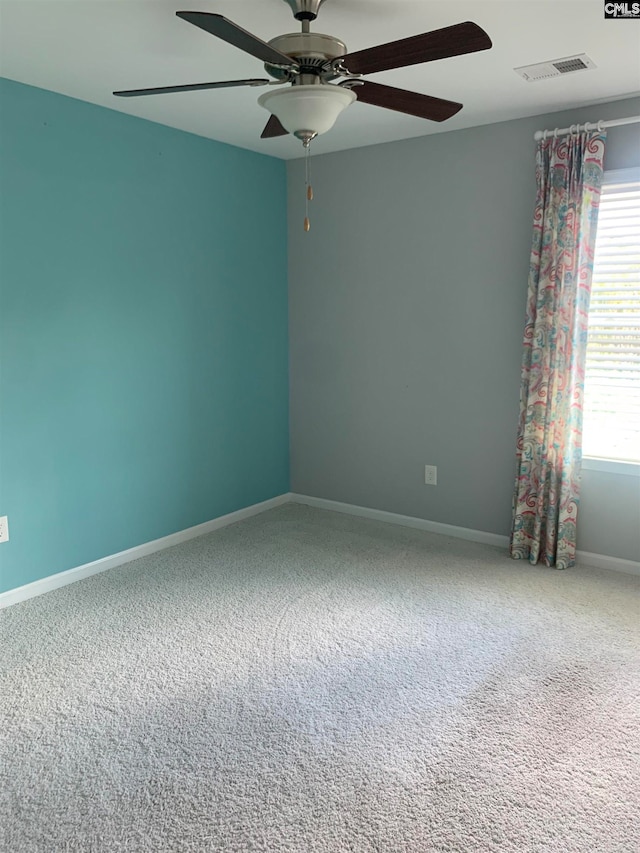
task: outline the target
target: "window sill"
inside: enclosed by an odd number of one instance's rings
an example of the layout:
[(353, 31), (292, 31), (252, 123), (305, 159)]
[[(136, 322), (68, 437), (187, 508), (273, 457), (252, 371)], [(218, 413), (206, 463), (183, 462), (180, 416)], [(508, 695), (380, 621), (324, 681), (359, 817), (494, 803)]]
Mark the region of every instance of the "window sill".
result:
[(640, 462), (614, 460), (610, 459), (590, 457), (584, 457), (582, 461), (582, 469), (596, 471), (634, 476), (640, 476)]

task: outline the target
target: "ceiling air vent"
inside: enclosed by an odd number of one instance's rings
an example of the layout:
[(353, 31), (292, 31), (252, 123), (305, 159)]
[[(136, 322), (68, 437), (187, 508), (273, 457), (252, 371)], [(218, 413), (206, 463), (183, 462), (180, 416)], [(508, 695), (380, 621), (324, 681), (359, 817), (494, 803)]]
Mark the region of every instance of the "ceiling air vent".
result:
[(592, 69), (596, 67), (595, 63), (585, 54), (572, 56), (535, 64), (516, 68), (514, 70), (528, 82), (535, 82), (541, 80), (548, 79), (580, 71)]

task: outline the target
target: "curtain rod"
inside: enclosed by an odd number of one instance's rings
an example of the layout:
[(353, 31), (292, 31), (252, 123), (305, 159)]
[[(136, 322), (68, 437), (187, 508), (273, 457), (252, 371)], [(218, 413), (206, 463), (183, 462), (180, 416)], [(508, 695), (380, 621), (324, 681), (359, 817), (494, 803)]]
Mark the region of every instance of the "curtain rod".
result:
[(575, 132), (594, 130), (601, 130), (608, 127), (631, 124), (640, 122), (640, 116), (626, 117), (628, 118), (615, 119), (607, 121), (601, 121), (594, 123), (587, 122), (583, 125), (573, 125), (568, 128), (556, 128), (553, 130), (535, 131), (534, 138), (537, 142), (547, 136), (552, 136), (564, 135)]

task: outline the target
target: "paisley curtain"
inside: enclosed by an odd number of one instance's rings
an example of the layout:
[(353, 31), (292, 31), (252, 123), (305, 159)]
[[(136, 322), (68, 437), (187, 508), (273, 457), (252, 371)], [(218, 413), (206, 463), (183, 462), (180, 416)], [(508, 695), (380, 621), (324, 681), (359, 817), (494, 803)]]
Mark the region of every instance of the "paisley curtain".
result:
[(606, 132), (580, 132), (556, 138), (552, 135), (538, 142), (536, 157), (537, 194), (535, 207), (521, 378), (520, 413), (516, 453), (517, 464), (510, 549), (511, 557), (562, 569), (575, 565), (577, 511), (579, 499), (584, 374), (592, 269)]

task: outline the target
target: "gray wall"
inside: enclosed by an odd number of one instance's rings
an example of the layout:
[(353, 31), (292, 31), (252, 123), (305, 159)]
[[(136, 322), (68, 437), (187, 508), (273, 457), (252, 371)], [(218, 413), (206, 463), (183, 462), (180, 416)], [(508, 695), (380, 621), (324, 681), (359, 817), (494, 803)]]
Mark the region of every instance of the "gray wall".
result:
[[(635, 99), (320, 156), (311, 160), (315, 197), (310, 206), (311, 232), (304, 234), (304, 162), (299, 159), (288, 164), (290, 321), (291, 439), (292, 491), (500, 534), (509, 533), (522, 339), (535, 186), (533, 133), (535, 129), (640, 114), (640, 99)], [(633, 560), (640, 556), (640, 478), (585, 471), (579, 548)], [(640, 124), (609, 129), (606, 169), (640, 164)], [(438, 465), (438, 486), (424, 486), (424, 464)]]

